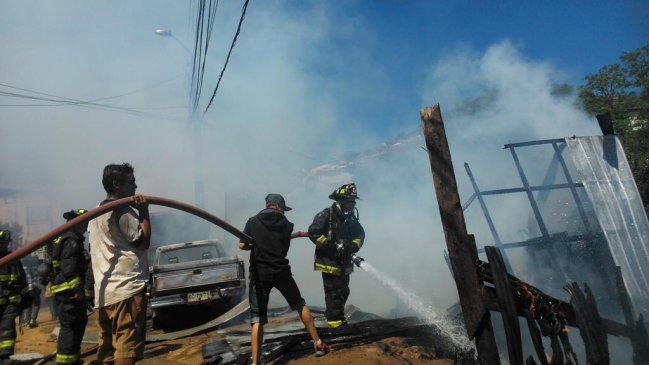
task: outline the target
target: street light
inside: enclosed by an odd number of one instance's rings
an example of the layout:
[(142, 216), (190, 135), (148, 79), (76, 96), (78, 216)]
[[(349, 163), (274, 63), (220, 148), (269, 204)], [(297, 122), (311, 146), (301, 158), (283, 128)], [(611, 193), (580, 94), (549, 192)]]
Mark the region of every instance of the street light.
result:
[(174, 39), (184, 48), (185, 48), (188, 53), (191, 53), (191, 51), (176, 37), (172, 34), (171, 30), (157, 29), (156, 28), (155, 33), (157, 35), (165, 37), (170, 37)]
[[(189, 99), (188, 114), (189, 124), (193, 127), (194, 137), (193, 135), (194, 143), (193, 142), (194, 163), (195, 205), (200, 208), (205, 208), (205, 198), (204, 193), (202, 153), (201, 132), (201, 127), (202, 123), (201, 118), (197, 116), (193, 107), (194, 105), (193, 99), (194, 95), (193, 90), (189, 90)], [(192, 53), (181, 41), (172, 34), (171, 30), (160, 29), (156, 29), (155, 34), (160, 36), (174, 38), (190, 55)]]

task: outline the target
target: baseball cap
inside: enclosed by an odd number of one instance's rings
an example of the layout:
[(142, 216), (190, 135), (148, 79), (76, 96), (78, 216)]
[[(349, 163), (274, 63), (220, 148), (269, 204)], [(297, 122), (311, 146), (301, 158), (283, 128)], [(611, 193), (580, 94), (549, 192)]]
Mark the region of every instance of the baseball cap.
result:
[(272, 194), (268, 194), (265, 200), (267, 205), (276, 205), (280, 207), (285, 211), (289, 211), (293, 209), (287, 206), (286, 206), (284, 198), (279, 194), (278, 194), (270, 193)]

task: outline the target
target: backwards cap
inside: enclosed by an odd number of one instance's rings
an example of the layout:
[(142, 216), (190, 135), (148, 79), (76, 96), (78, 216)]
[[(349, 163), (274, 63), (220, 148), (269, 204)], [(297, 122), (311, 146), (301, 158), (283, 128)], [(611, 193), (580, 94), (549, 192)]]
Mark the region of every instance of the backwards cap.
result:
[(266, 199), (266, 205), (269, 206), (274, 205), (278, 206), (284, 210), (285, 211), (289, 211), (293, 208), (286, 206), (285, 201), (281, 194), (276, 194), (272, 193), (267, 195)]

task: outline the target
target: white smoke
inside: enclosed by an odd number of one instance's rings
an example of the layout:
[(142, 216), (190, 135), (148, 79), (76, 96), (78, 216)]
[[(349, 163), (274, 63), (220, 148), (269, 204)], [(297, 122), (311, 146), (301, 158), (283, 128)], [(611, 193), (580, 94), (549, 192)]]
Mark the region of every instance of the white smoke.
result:
[[(286, 214), (299, 230), (306, 230), (314, 215), (331, 204), (327, 196), (337, 185), (314, 190), (301, 185), (304, 171), (348, 152), (358, 152), (377, 145), (398, 133), (420, 129), (419, 108), (440, 104), (463, 203), (473, 192), (462, 163), (468, 162), (482, 190), (521, 186), (509, 152), (500, 148), (507, 143), (599, 133), (596, 122), (574, 106), (574, 97), (554, 97), (551, 85), (562, 82), (565, 73), (548, 62), (529, 59), (507, 39), (478, 52), (467, 45), (457, 45), (413, 67), (412, 75), (426, 75), (414, 88), (418, 96), (395, 90), (391, 71), (374, 57), (382, 41), (367, 31), (364, 17), (334, 13), (325, 3), (293, 8), (283, 3), (258, 2), (251, 6), (214, 103), (203, 119), (200, 137), (207, 210), (243, 229), (246, 219), (262, 208), (266, 193), (282, 193), (294, 210)], [(35, 191), (66, 206), (91, 208), (105, 196), (100, 183), (102, 168), (109, 163), (133, 163), (140, 193), (194, 202), (194, 139), (192, 127), (187, 121), (187, 78), (192, 60), (175, 39), (156, 37), (154, 28), (172, 29), (175, 36), (191, 49), (190, 13), (186, 2), (134, 2), (88, 3), (80, 1), (63, 3), (2, 3), (0, 14), (0, 42), (5, 50), (0, 61), (0, 79), (3, 84), (84, 101), (128, 94), (99, 102), (157, 115), (142, 116), (75, 106), (0, 107), (0, 167), (0, 187)], [(445, 245), (428, 159), (423, 143), (389, 157), (364, 163), (355, 177), (362, 200), (357, 204), (367, 237), (360, 255), (379, 271), (383, 271), (442, 311), (457, 301), (456, 287), (443, 256)], [(240, 4), (221, 2), (209, 54), (199, 112), (205, 108), (222, 67), (240, 15)], [(391, 316), (403, 309), (392, 293), (359, 270), (352, 277), (350, 304), (380, 315)], [(295, 277), (309, 305), (325, 306), (320, 275), (312, 270), (313, 244), (303, 237), (294, 241), (289, 256)], [(519, 240), (518, 228), (527, 225), (529, 202), (503, 199), (491, 201), (491, 210), (505, 241)], [(493, 243), (480, 210), (474, 205), (466, 213), (469, 233), (475, 234), (479, 245)], [(465, 110), (468, 100), (485, 99), (472, 113)], [(18, 104), (26, 101), (2, 98), (2, 104)], [(235, 249), (236, 239), (228, 237), (229, 248)], [(215, 228), (214, 235), (221, 239), (223, 233)]]

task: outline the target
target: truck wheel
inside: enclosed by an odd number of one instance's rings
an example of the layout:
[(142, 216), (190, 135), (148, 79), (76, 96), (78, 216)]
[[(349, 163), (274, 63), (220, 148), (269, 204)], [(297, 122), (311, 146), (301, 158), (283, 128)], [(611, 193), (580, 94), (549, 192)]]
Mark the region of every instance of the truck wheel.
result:
[(167, 317), (168, 311), (166, 311), (162, 308), (158, 308), (160, 309), (154, 309), (153, 311), (152, 322), (152, 327), (155, 331), (156, 330), (164, 328), (168, 321)]

